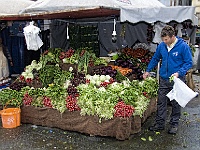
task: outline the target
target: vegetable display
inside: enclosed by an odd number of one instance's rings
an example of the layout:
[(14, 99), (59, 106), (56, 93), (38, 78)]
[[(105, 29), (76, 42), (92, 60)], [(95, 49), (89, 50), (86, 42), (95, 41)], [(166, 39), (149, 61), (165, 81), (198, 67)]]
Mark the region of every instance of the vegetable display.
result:
[[(142, 69), (137, 64), (137, 68), (131, 59), (131, 61), (123, 60), (120, 56), (117, 60), (118, 66), (109, 65), (101, 59), (97, 58), (94, 54), (84, 50), (76, 51), (70, 48), (66, 53), (60, 49), (50, 49), (41, 55), (40, 62), (32, 61), (31, 65), (27, 66), (24, 71), (17, 80), (18, 82), (12, 83), (9, 89), (3, 89), (0, 93), (0, 101), (4, 106), (8, 103), (17, 106), (27, 106), (31, 105), (37, 107), (47, 107), (55, 109), (62, 113), (66, 111), (80, 111), (80, 115), (95, 115), (99, 117), (99, 123), (103, 119), (111, 119), (114, 117), (122, 117), (124, 118), (136, 115), (142, 116), (145, 110), (146, 110), (151, 98), (156, 97), (157, 95), (158, 84), (155, 78), (150, 77), (145, 80), (130, 80), (126, 77), (132, 73), (140, 72), (137, 77), (141, 76)], [(67, 70), (61, 70), (60, 63), (74, 63), (78, 64), (78, 71), (71, 67)], [(28, 84), (29, 83), (33, 83), (33, 81), (41, 82), (43, 87), (37, 88)], [(99, 67), (94, 68), (92, 74), (87, 74), (87, 70), (89, 66), (91, 67), (95, 65)], [(119, 66), (120, 63), (124, 65)], [(101, 67), (97, 65), (104, 65)]]

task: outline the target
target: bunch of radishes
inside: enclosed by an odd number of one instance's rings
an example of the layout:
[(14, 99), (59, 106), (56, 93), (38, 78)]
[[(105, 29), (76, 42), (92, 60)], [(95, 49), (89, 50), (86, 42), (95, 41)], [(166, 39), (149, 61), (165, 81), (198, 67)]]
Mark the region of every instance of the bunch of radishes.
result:
[(33, 100), (33, 98), (27, 93), (25, 93), (23, 99), (23, 104), (26, 106), (30, 106)]
[(129, 105), (126, 105), (123, 101), (119, 101), (121, 102), (118, 102), (116, 106), (114, 107), (115, 111), (114, 116), (117, 117), (123, 117), (123, 118), (127, 117), (131, 117), (133, 115), (134, 111), (135, 110), (133, 106)]
[(59, 56), (59, 57), (61, 60), (65, 58), (69, 58), (73, 55), (75, 51), (73, 49), (69, 49), (69, 50), (65, 52), (61, 52)]
[(43, 104), (44, 106), (52, 108), (53, 107), (51, 101), (51, 99), (49, 97), (45, 96), (43, 98)]
[(66, 99), (66, 104), (67, 102), (66, 107), (67, 107), (69, 111), (80, 111), (81, 110), (79, 106), (77, 104), (77, 98), (75, 96), (69, 95), (68, 95)]

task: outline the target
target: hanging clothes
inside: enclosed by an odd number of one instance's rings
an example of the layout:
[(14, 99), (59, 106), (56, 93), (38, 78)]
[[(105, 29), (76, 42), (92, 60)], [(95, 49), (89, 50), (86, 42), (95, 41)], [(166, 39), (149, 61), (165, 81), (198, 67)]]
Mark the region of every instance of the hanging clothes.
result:
[(3, 48), (4, 47), (0, 46), (0, 80), (4, 79), (5, 78), (9, 77), (9, 72), (8, 61), (5, 55), (4, 56)]
[(53, 20), (50, 25), (51, 40), (51, 44), (50, 42), (52, 48), (61, 48), (66, 51), (69, 49), (69, 41), (67, 39), (67, 23), (65, 22), (54, 20)]
[(153, 39), (153, 43), (158, 44), (160, 44), (162, 42), (161, 35), (160, 37), (162, 29), (168, 24), (166, 24), (161, 22), (157, 22), (154, 26), (154, 29), (155, 35)]
[(178, 31), (177, 34), (178, 37), (182, 37), (182, 32), (183, 26), (181, 23), (177, 24), (176, 29), (174, 29)]
[(33, 22), (30, 22), (30, 25), (27, 26), (23, 28), (24, 32), (25, 39), (26, 41), (28, 51), (29, 50), (33, 50), (37, 51), (43, 44), (43, 43), (39, 36), (40, 28), (37, 27), (33, 25)]

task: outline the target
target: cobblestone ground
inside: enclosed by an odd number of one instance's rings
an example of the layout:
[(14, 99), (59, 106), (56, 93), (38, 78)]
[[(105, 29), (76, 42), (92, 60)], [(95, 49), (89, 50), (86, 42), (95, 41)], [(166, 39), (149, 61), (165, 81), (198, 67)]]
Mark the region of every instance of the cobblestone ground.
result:
[[(73, 150), (129, 150), (187, 150), (199, 150), (200, 144), (200, 96), (199, 96), (188, 103), (186, 107), (182, 109), (182, 116), (180, 122), (178, 133), (175, 135), (171, 135), (167, 134), (167, 129), (161, 132), (154, 132), (148, 131), (148, 126), (153, 123), (153, 119), (155, 114), (148, 118), (146, 122), (143, 124), (141, 132), (137, 134), (131, 135), (129, 139), (124, 141), (120, 141), (113, 138), (107, 137), (91, 136), (74, 132), (66, 131), (54, 128), (42, 127), (29, 124), (22, 124), (21, 126), (14, 129), (8, 129), (2, 128), (2, 125), (0, 123), (0, 150), (10, 150), (8, 149), (17, 150), (50, 150), (57, 149), (62, 150), (66, 149)], [(196, 87), (195, 91), (199, 91), (200, 77), (197, 73), (193, 77)], [(170, 114), (171, 109), (169, 106), (168, 111), (168, 119)]]

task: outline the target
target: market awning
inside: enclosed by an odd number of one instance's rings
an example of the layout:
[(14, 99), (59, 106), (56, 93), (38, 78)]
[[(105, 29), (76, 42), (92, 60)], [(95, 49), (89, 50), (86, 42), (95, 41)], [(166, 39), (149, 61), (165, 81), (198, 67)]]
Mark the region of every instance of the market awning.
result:
[(8, 1), (2, 0), (0, 0), (0, 20), (4, 20), (6, 17), (8, 21), (9, 19), (7, 18), (13, 18), (17, 17), (15, 18), (22, 16), (20, 15), (19, 14), (20, 11), (34, 3), (34, 1), (28, 0), (8, 0), (10, 1), (6, 0)]
[(35, 19), (53, 19), (57, 18), (57, 19), (61, 18), (70, 19), (76, 18), (74, 19), (87, 18), (97, 17), (114, 16), (119, 16), (120, 14), (120, 8), (123, 6), (132, 6), (136, 7), (145, 6), (150, 7), (154, 6), (158, 7), (165, 6), (162, 4), (157, 0), (150, 0), (152, 1), (144, 0), (139, 0), (141, 1), (135, 0), (104, 0), (106, 1), (98, 0), (75, 0), (77, 1), (71, 0), (38, 0), (37, 2), (21, 11), (20, 14), (24, 15), (25, 16), (30, 16)]
[(138, 7), (138, 8), (130, 6), (124, 6), (121, 8), (120, 15), (120, 21), (123, 22), (128, 21), (134, 23), (136, 23), (142, 21), (146, 22), (151, 23), (158, 21), (160, 21), (166, 23), (170, 22), (171, 21), (182, 22), (186, 20), (190, 20), (192, 21), (194, 25), (198, 25), (198, 18), (194, 15), (195, 13), (195, 7), (189, 6), (181, 6), (163, 7)]
[(51, 12), (35, 13), (25, 14), (21, 14), (25, 17), (28, 17), (34, 19), (58, 19), (62, 18), (67, 19), (74, 19), (91, 18), (99, 17), (114, 16), (119, 16), (120, 14), (120, 10), (118, 9), (113, 9), (101, 7), (92, 7), (88, 8), (81, 7), (77, 8), (70, 8), (66, 10), (62, 10)]
[(132, 23), (136, 23), (142, 21), (146, 22), (151, 23), (158, 21), (164, 22), (166, 23), (172, 21), (182, 22), (186, 20), (191, 20), (195, 26), (198, 24), (198, 20), (196, 16), (194, 16), (195, 11), (195, 7), (189, 6), (181, 6), (167, 7), (165, 6), (157, 0), (103, 0), (105, 1), (99, 0), (39, 0), (35, 2), (28, 0), (18, 0), (17, 2), (14, 0), (9, 0), (9, 2), (4, 0), (0, 0), (1, 3), (0, 8), (0, 20), (16, 20), (39, 19), (57, 19), (61, 18), (68, 19), (94, 18), (100, 17), (115, 16), (120, 16), (120, 21), (123, 22), (128, 21)]

